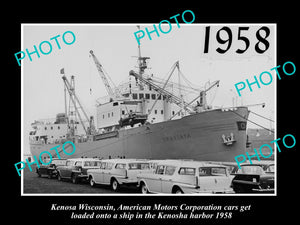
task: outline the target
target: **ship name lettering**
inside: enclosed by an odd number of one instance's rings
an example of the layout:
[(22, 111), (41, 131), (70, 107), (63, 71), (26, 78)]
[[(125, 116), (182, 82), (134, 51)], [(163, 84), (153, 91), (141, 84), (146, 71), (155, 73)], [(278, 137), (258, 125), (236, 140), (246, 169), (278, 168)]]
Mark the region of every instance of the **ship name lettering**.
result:
[(173, 141), (180, 140), (184, 139), (191, 138), (191, 135), (188, 133), (182, 133), (184, 134), (179, 134), (171, 136), (167, 136), (162, 138), (164, 142), (165, 141)]

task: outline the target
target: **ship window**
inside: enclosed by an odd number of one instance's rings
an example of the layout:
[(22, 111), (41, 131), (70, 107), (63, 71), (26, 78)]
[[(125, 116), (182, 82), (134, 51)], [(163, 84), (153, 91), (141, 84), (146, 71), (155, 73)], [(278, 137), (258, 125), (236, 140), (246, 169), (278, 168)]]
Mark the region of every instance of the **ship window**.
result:
[(59, 126), (56, 128), (60, 129), (60, 126)]
[(172, 111), (172, 115), (175, 115), (175, 113), (176, 112)]
[(144, 98), (144, 94), (142, 93), (139, 94), (139, 99), (143, 99)]
[(135, 93), (132, 94), (133, 99), (137, 99), (137, 94)]
[(108, 113), (108, 119), (110, 117), (110, 113)]
[(157, 114), (157, 110), (154, 110), (154, 113)]
[(113, 116), (113, 111), (111, 114), (112, 118)]
[(163, 114), (163, 110), (161, 110), (161, 114)]
[(150, 99), (150, 94), (147, 94), (146, 92), (145, 97), (146, 99)]
[(45, 130), (47, 130), (47, 127), (45, 127)]
[(161, 100), (161, 95), (159, 93), (157, 99), (160, 100)]
[(51, 130), (53, 130), (53, 127), (51, 125)]
[(126, 114), (125, 113), (125, 110), (122, 110), (122, 115)]
[(151, 97), (154, 101), (156, 98), (156, 94), (151, 94)]
[(118, 102), (114, 102), (113, 105), (114, 106), (118, 106)]

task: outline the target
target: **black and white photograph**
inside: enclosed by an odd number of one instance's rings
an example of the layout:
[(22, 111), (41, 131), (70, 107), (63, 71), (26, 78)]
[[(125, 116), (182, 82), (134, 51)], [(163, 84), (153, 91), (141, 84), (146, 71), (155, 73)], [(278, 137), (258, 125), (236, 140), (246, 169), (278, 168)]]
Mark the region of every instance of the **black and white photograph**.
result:
[[(58, 17), (19, 16), (15, 18), (13, 45), (7, 45), (8, 63), (15, 77), (10, 85), (15, 101), (6, 94), (16, 118), (10, 128), (18, 129), (19, 135), (11, 136), (17, 147), (11, 154), (6, 164), (9, 171), (11, 202), (29, 206), (18, 210), (24, 215), (36, 211), (31, 215), (53, 223), (68, 224), (180, 223), (185, 224), (231, 224), (249, 221), (271, 222), (284, 213), (292, 218), (297, 206), (291, 206), (287, 201), (297, 197), (295, 190), (297, 157), (296, 146), (296, 70), (294, 20), (288, 22), (278, 17), (248, 17), (217, 14), (205, 16), (199, 8), (173, 6), (164, 11), (143, 11), (134, 10), (137, 14), (125, 13), (106, 14), (111, 10), (105, 7), (107, 12), (102, 14), (94, 14), (94, 8), (86, 18), (82, 15), (67, 17), (68, 12), (61, 10)], [(5, 211), (10, 212), (14, 209), (9, 206)]]
[[(273, 143), (276, 124), (275, 119), (275, 83), (271, 69), (276, 67), (276, 24), (183, 24), (179, 26), (167, 23), (163, 25), (143, 24), (143, 26), (131, 24), (95, 24), (61, 25), (49, 24), (23, 24), (23, 46), (39, 46), (35, 52), (26, 48), (26, 52), (23, 63), (23, 156), (28, 160), (23, 173), (23, 194), (98, 194), (111, 194), (111, 190), (99, 188), (75, 188), (61, 181), (71, 180), (73, 184), (85, 182), (93, 187), (97, 185), (108, 185), (116, 193), (123, 186), (136, 187), (135, 191), (130, 188), (129, 193), (188, 194), (265, 194), (276, 193), (276, 178), (275, 148)], [(200, 45), (198, 40), (204, 40), (210, 43), (206, 48)], [(31, 40), (50, 40), (37, 44)], [(58, 179), (46, 181), (41, 176)], [(232, 39), (240, 34), (240, 41)], [(32, 186), (32, 182), (41, 184)], [(119, 193), (126, 194), (126, 189)], [(263, 148), (259, 146), (270, 143)], [(168, 34), (161, 33), (168, 30)]]

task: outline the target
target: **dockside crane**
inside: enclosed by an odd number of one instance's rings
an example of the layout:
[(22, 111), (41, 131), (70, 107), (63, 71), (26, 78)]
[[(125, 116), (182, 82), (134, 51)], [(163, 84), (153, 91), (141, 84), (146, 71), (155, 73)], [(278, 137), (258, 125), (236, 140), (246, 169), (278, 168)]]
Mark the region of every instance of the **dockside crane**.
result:
[(107, 76), (104, 71), (103, 67), (97, 58), (94, 54), (92, 50), (90, 50), (90, 54), (92, 57), (99, 73), (102, 80), (105, 86), (107, 92), (111, 100), (116, 99), (114, 98), (119, 98), (120, 96), (119, 92), (116, 89), (116, 92), (114, 92), (108, 81)]

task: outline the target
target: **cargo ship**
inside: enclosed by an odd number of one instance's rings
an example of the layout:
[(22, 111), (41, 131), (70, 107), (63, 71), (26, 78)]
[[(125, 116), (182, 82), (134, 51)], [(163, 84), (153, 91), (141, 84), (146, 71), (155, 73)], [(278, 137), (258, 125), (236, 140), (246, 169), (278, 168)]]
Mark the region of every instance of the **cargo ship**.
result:
[[(186, 159), (216, 161), (234, 161), (234, 157), (245, 153), (247, 138), (246, 131), (249, 112), (246, 106), (222, 108), (213, 108), (207, 104), (206, 96), (209, 91), (219, 85), (219, 81), (214, 82), (207, 88), (200, 91), (194, 99), (188, 102), (183, 97), (182, 92), (177, 95), (172, 92), (169, 81), (176, 68), (180, 74), (179, 62), (174, 63), (166, 80), (157, 82), (152, 75), (146, 74), (147, 64), (150, 57), (142, 57), (139, 45), (139, 50), (137, 71), (129, 71), (129, 83), (113, 88), (107, 79), (107, 75), (94, 53), (90, 50), (90, 55), (93, 59), (107, 91), (108, 95), (105, 101), (97, 101), (96, 125), (93, 117), (86, 114), (75, 92), (74, 75), (69, 82), (65, 74), (64, 69), (60, 70), (65, 87), (65, 112), (57, 114), (55, 121), (34, 121), (29, 137), (31, 154), (39, 159), (41, 152), (48, 151), (52, 153), (52, 157), (59, 157), (52, 148), (57, 147), (60, 157), (67, 158), (87, 157), (108, 158), (132, 158), (155, 159)], [(75, 153), (69, 156), (63, 152), (62, 145), (68, 140), (72, 141), (76, 147)], [(73, 152), (73, 147), (66, 143), (65, 151)], [(50, 156), (46, 154), (41, 154), (42, 160)]]

